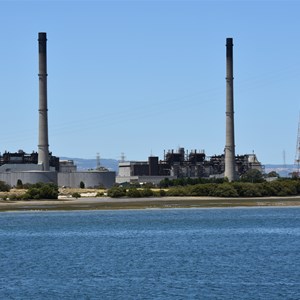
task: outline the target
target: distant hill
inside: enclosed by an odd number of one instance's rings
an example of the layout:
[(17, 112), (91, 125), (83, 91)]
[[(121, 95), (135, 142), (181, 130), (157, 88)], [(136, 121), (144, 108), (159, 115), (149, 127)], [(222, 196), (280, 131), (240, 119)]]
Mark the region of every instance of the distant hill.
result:
[(290, 174), (295, 171), (297, 170), (297, 166), (292, 164), (287, 165), (277, 164), (265, 164), (265, 173), (270, 173), (268, 172), (274, 171), (278, 173), (281, 177), (290, 177)]
[[(88, 159), (76, 158), (60, 157), (60, 160), (73, 160), (75, 165), (77, 165), (77, 169), (78, 171), (92, 169), (96, 169), (97, 165), (97, 160), (95, 159)], [(100, 159), (100, 166), (104, 167), (112, 171), (118, 171), (118, 160), (110, 159)]]

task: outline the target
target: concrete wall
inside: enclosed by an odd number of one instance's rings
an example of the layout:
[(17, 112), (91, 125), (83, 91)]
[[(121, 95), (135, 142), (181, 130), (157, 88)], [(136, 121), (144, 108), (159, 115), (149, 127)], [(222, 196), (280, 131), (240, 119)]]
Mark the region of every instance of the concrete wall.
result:
[(36, 164), (5, 164), (1, 166), (0, 167), (0, 172), (14, 172), (31, 171), (41, 171), (42, 169), (40, 165)]
[(57, 172), (47, 171), (20, 171), (16, 172), (6, 172), (0, 173), (0, 181), (4, 181), (5, 182), (11, 186), (16, 186), (17, 182), (20, 178), (23, 184), (29, 183), (30, 184), (34, 184), (40, 182), (47, 183), (51, 182), (52, 183), (57, 184)]
[(63, 186), (67, 187), (76, 188), (80, 187), (81, 180), (84, 184), (86, 188), (90, 188), (99, 187), (104, 186), (102, 187), (108, 188), (112, 187), (115, 183), (116, 175), (116, 173), (111, 171), (104, 172), (94, 171), (85, 171), (87, 172), (81, 171), (83, 172), (75, 172), (65, 173), (59, 172), (58, 175), (58, 186)]
[(116, 182), (120, 184), (123, 183), (128, 182), (148, 183), (158, 184), (163, 180), (166, 178), (170, 179), (171, 180), (178, 178), (174, 176), (117, 176), (116, 178)]
[(48, 183), (53, 183), (59, 186), (64, 186), (74, 188), (80, 187), (81, 180), (85, 185), (86, 188), (91, 187), (91, 188), (103, 186), (103, 187), (108, 188), (112, 187), (115, 183), (116, 173), (111, 171), (104, 172), (90, 171), (84, 172), (58, 173), (54, 171), (36, 171), (34, 170), (32, 171), (0, 172), (0, 180), (5, 182), (11, 186), (16, 186), (18, 180), (20, 179), (23, 184), (29, 183), (30, 184), (34, 184), (39, 182)]
[(129, 176), (133, 175), (131, 173), (131, 162), (125, 162), (123, 163), (119, 163), (119, 176)]
[[(0, 167), (0, 173), (3, 172), (19, 172), (42, 171), (42, 166), (39, 164), (5, 164), (1, 166)], [(55, 167), (50, 167), (50, 171), (55, 171)]]

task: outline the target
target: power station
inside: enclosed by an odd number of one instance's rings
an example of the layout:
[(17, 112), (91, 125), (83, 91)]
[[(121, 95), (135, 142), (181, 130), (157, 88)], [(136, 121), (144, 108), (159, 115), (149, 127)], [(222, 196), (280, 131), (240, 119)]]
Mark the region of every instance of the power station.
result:
[(255, 154), (235, 155), (234, 120), (233, 62), (233, 38), (226, 38), (226, 138), (224, 154), (207, 157), (203, 151), (193, 150), (189, 152), (180, 147), (178, 151), (170, 150), (164, 154), (163, 160), (151, 155), (146, 162), (119, 162), (119, 174), (116, 179), (116, 173), (102, 167), (92, 171), (84, 171), (78, 172), (76, 167), (72, 161), (60, 161), (58, 157), (53, 156), (49, 150), (48, 127), (47, 70), (47, 34), (41, 31), (38, 35), (39, 83), (39, 106), (38, 110), (39, 122), (38, 151), (28, 154), (21, 150), (15, 153), (6, 152), (0, 156), (0, 180), (5, 182), (14, 187), (20, 179), (23, 183), (51, 182), (60, 186), (79, 187), (82, 181), (86, 187), (112, 187), (117, 180), (118, 183), (135, 181), (157, 183), (164, 178), (197, 177), (227, 177), (231, 182), (250, 169), (254, 168), (262, 171), (262, 167)]
[(104, 187), (109, 188), (114, 185), (116, 176), (115, 172), (103, 169), (90, 171), (84, 171), (78, 172), (76, 167), (72, 161), (61, 161), (49, 152), (48, 129), (47, 78), (47, 37), (45, 32), (38, 33), (38, 49), (39, 71), (38, 75), (39, 81), (39, 110), (38, 108), (39, 122), (38, 153), (26, 154), (22, 149), (15, 153), (6, 152), (0, 156), (0, 180), (5, 182), (12, 186), (16, 186), (19, 179), (24, 183), (32, 183), (42, 182), (46, 183), (49, 182), (57, 184), (59, 186), (74, 187), (79, 187), (82, 181), (86, 187)]
[(119, 174), (116, 179), (117, 183), (132, 182), (151, 182), (156, 184), (166, 177), (172, 179), (186, 177), (195, 178), (199, 177), (208, 178), (212, 177), (219, 178), (226, 177), (229, 181), (233, 181), (237, 179), (246, 172), (251, 169), (256, 169), (262, 172), (263, 167), (254, 153), (235, 156), (234, 111), (233, 66), (233, 38), (226, 38), (226, 124), (225, 147), (224, 154), (206, 157), (204, 150), (198, 152), (194, 150), (190, 152), (185, 152), (184, 148), (179, 148), (177, 152), (173, 150), (167, 152), (164, 157), (160, 162), (158, 157), (149, 156), (148, 161), (140, 162), (119, 162)]
[[(162, 180), (165, 178), (173, 179), (180, 178), (213, 178), (223, 178), (226, 166), (226, 159), (224, 154), (220, 155), (206, 156), (203, 150), (199, 151), (195, 150), (187, 151), (183, 148), (179, 148), (178, 150), (169, 150), (164, 154), (164, 158), (160, 161), (158, 156), (150, 156), (147, 161), (141, 161), (119, 162), (119, 173), (116, 179), (117, 183), (133, 182), (158, 184)], [(235, 169), (235, 174), (241, 175), (252, 169), (256, 169), (262, 172), (263, 171), (263, 167), (257, 158), (255, 154), (236, 155), (234, 159)]]

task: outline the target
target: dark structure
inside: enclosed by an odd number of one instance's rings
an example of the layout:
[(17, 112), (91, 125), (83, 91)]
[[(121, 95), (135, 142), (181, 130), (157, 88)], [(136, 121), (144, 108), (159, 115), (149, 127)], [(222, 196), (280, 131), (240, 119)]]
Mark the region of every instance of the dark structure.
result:
[(48, 132), (48, 119), (47, 96), (47, 51), (46, 44), (47, 42), (46, 33), (43, 32), (38, 34), (39, 54), (39, 75), (38, 73), (39, 79), (39, 131), (38, 154), (38, 162), (42, 167), (42, 171), (49, 171), (49, 155)]
[[(0, 166), (7, 164), (38, 164), (38, 154), (37, 152), (33, 152), (30, 154), (25, 153), (22, 149), (17, 152), (13, 153), (8, 152), (4, 152), (3, 155), (0, 155)], [(49, 156), (49, 166), (55, 168), (56, 171), (59, 171), (59, 158), (55, 156), (52, 156), (52, 154), (50, 151)]]
[[(225, 155), (216, 155), (208, 157), (205, 155), (204, 151), (200, 151), (194, 150), (190, 152), (185, 152), (184, 148), (179, 148), (179, 151), (170, 150), (165, 153), (163, 161), (158, 159), (160, 158), (152, 156), (148, 158), (148, 161), (132, 162), (119, 163), (119, 177), (146, 176), (154, 177), (157, 176), (169, 176), (179, 178), (187, 177), (196, 178), (223, 177), (225, 169)], [(237, 176), (241, 176), (250, 169), (257, 169), (263, 172), (263, 168), (257, 159), (255, 154), (246, 154), (235, 156), (234, 160), (235, 168), (234, 172)]]
[(154, 157), (152, 156), (148, 158), (149, 170), (149, 176), (158, 176), (159, 174), (159, 168), (158, 157)]
[(227, 38), (226, 49), (226, 134), (225, 157), (225, 171), (224, 176), (228, 178), (229, 181), (233, 181), (235, 178), (235, 151), (234, 128), (234, 107), (233, 84), (233, 42), (232, 38)]

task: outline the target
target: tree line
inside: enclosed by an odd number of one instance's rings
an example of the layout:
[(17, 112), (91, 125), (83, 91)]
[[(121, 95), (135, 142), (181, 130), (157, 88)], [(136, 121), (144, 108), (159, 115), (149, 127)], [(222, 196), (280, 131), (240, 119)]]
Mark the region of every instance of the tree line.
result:
[[(26, 190), (23, 194), (19, 195), (13, 194), (7, 195), (3, 194), (2, 198), (6, 199), (8, 198), (11, 200), (19, 200), (40, 199), (57, 199), (58, 197), (58, 188), (56, 184), (50, 183), (23, 184), (25, 185), (23, 185), (21, 181), (19, 179), (16, 188), (22, 189), (26, 189)], [(11, 188), (9, 185), (2, 181), (0, 181), (0, 191), (3, 192), (9, 192)]]
[[(199, 196), (222, 197), (256, 197), (279, 196), (291, 196), (300, 195), (300, 182), (298, 178), (280, 178), (276, 172), (271, 172), (264, 177), (261, 172), (255, 169), (251, 169), (240, 177), (239, 180), (232, 182), (228, 182), (227, 178), (179, 178), (171, 180), (166, 178), (161, 181), (158, 186), (161, 190), (157, 191), (152, 191), (149, 187), (145, 188), (137, 188), (137, 186), (129, 186), (128, 188), (120, 187), (114, 187), (108, 191), (108, 196), (113, 197), (138, 197), (161, 196)], [(266, 181), (265, 177), (277, 177), (277, 179), (273, 181)]]
[(114, 187), (108, 190), (108, 196), (113, 198), (124, 197), (136, 198), (141, 197), (164, 196), (198, 196), (221, 197), (257, 197), (280, 196), (293, 196), (300, 195), (300, 181), (293, 179), (288, 179), (284, 180), (279, 180), (268, 182), (267, 181), (258, 183), (246, 182), (232, 182), (212, 183), (188, 184), (184, 185), (172, 186), (166, 189), (154, 190), (147, 188), (141, 188), (131, 187), (127, 188), (121, 187)]

